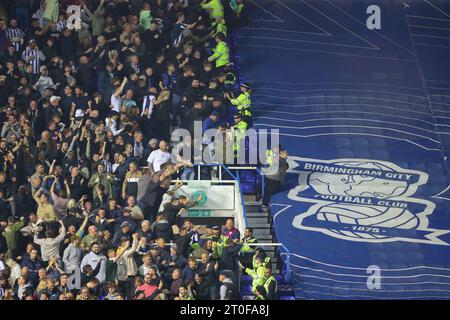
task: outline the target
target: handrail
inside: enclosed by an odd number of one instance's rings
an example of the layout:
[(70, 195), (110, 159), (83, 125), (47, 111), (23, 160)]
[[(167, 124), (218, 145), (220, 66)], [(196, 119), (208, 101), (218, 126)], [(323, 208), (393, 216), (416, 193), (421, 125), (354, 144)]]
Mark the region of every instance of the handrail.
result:
[(247, 227), (248, 223), (247, 215), (244, 198), (243, 195), (241, 185), (239, 171), (237, 171), (237, 180), (239, 187), (239, 191), (241, 200), (241, 204), (243, 212), (244, 220), (245, 227)]
[(259, 167), (256, 167), (256, 171), (258, 172), (261, 177), (261, 196), (263, 196), (265, 191), (265, 176)]
[(286, 252), (286, 262), (284, 263), (285, 269), (285, 282), (288, 283), (292, 283), (292, 273), (290, 259), (291, 254), (290, 253), (289, 249), (283, 244), (282, 245), (282, 250), (283, 248)]
[[(290, 262), (290, 254), (291, 256), (289, 249), (282, 243), (246, 243), (245, 245), (249, 247), (277, 247), (282, 249), (286, 252), (282, 254), (279, 254), (281, 258), (282, 255), (286, 256), (286, 260), (283, 264), (284, 268), (284, 282), (290, 284), (292, 283), (292, 272)], [(241, 255), (245, 252), (239, 252), (239, 255)]]
[(225, 169), (226, 172), (232, 177), (236, 180), (238, 179), (230, 172), (229, 167), (228, 167), (224, 164), (216, 163), (218, 164), (193, 164), (194, 167), (198, 167), (198, 175), (197, 179), (200, 180), (200, 168), (203, 167), (219, 167)]

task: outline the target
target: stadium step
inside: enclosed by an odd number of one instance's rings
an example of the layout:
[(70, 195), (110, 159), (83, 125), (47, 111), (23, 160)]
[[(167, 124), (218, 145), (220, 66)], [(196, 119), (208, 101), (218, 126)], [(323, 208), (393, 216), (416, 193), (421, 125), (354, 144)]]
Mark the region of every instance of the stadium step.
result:
[(260, 212), (261, 204), (258, 202), (246, 202), (245, 205), (246, 211), (249, 212)]
[(250, 218), (255, 217), (259, 218), (263, 217), (268, 219), (268, 214), (266, 211), (265, 213), (261, 212), (257, 212), (247, 211), (246, 214), (247, 218)]
[[(259, 243), (272, 243), (277, 242), (272, 230), (272, 223), (270, 214), (267, 212), (263, 212), (260, 210), (261, 206), (260, 202), (246, 200), (245, 205), (247, 222), (247, 226), (253, 229), (253, 235), (255, 236)], [(282, 278), (283, 274), (280, 270), (281, 266), (278, 254), (278, 248), (269, 246), (262, 246), (266, 252), (267, 256), (271, 257), (271, 266), (273, 274)], [(283, 300), (294, 299), (296, 298), (293, 294), (288, 284), (286, 290), (282, 291), (282, 295), (280, 296)], [(244, 285), (247, 283), (241, 283)]]
[(255, 232), (255, 229), (259, 229), (262, 230), (267, 229), (270, 233), (270, 224), (268, 222), (260, 223), (252, 223), (248, 222), (248, 225), (254, 229)]
[(268, 218), (266, 217), (247, 217), (247, 220), (248, 224), (252, 225), (259, 224), (267, 224), (268, 222)]
[(262, 235), (258, 236), (258, 241), (262, 243), (272, 243), (273, 241), (273, 236), (269, 234), (270, 235)]
[[(271, 233), (269, 229), (255, 229), (253, 230), (253, 234), (258, 240), (261, 235), (266, 236), (271, 236)], [(251, 227), (250, 225), (249, 227)]]

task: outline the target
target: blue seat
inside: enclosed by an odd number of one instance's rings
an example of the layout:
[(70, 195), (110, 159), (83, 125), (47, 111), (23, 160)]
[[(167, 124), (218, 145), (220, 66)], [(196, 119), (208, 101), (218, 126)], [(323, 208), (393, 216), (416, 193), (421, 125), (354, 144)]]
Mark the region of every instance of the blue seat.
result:
[(294, 290), (292, 288), (286, 289), (282, 289), (278, 288), (278, 293), (280, 296), (283, 295), (294, 295)]
[(280, 296), (279, 300), (295, 300), (295, 296)]

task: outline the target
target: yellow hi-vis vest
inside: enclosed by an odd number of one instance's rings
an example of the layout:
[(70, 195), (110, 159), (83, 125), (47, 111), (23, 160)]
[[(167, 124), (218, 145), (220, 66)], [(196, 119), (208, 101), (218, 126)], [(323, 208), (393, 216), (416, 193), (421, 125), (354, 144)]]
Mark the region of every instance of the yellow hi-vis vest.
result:
[[(271, 260), (272, 259), (268, 256), (267, 256), (264, 261), (263, 261), (261, 265), (265, 267), (266, 266), (270, 266)], [(252, 265), (254, 269), (255, 267), (256, 255), (254, 255), (252, 259)]]
[(237, 98), (233, 99), (230, 100), (231, 104), (235, 105), (236, 107), (239, 111), (240, 112), (246, 116), (251, 116), (251, 112), (250, 110), (251, 104), (251, 100), (250, 93), (246, 92), (245, 93), (241, 93)]
[(222, 67), (223, 66), (229, 64), (229, 50), (228, 46), (225, 41), (220, 41), (217, 45), (215, 49), (213, 49), (213, 54), (210, 58), (214, 59), (216, 64), (216, 68)]
[[(213, 249), (213, 256), (216, 255), (216, 258), (220, 258), (223, 248), (227, 239), (228, 238), (221, 234), (217, 242), (217, 248), (215, 249)], [(211, 236), (205, 238), (208, 240), (213, 240), (213, 237)]]
[(250, 244), (257, 243), (257, 239), (253, 237), (252, 237), (243, 242), (243, 244), (240, 251), (243, 252), (253, 252), (254, 250), (254, 248), (249, 246), (248, 244)]
[(215, 23), (215, 25), (214, 26), (216, 31), (215, 31), (213, 35), (214, 37), (218, 34), (221, 33), (227, 36), (227, 27), (224, 21), (220, 22), (222, 23)]
[(239, 151), (240, 147), (241, 140), (245, 138), (245, 134), (248, 126), (246, 122), (242, 120), (239, 123), (232, 127), (234, 139), (233, 140), (233, 150), (236, 158), (237, 156), (236, 152)]
[(256, 287), (262, 285), (264, 285), (264, 272), (265, 268), (263, 264), (255, 269), (246, 268), (245, 271), (246, 273), (252, 277), (252, 290), (255, 291)]
[(224, 18), (224, 10), (221, 0), (212, 0), (200, 6), (202, 7), (202, 8), (209, 11), (210, 17), (214, 19), (215, 19), (218, 17)]
[(275, 293), (277, 290), (277, 282), (273, 275), (272, 275), (268, 278), (263, 280), (264, 284), (263, 285), (267, 293), (269, 293), (269, 287), (271, 283), (272, 282), (274, 281), (276, 283), (275, 288)]

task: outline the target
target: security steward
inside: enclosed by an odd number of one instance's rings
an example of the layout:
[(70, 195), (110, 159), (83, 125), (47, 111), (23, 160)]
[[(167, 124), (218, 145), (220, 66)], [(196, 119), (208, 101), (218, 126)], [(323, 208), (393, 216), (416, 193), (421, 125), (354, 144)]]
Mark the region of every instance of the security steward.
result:
[(232, 105), (236, 106), (237, 109), (239, 113), (241, 113), (245, 117), (247, 122), (251, 119), (252, 115), (251, 106), (251, 95), (252, 89), (251, 85), (247, 82), (244, 82), (240, 87), (241, 92), (237, 98), (234, 98), (232, 95), (228, 94), (225, 95), (228, 99)]

